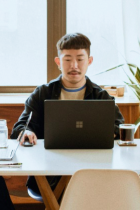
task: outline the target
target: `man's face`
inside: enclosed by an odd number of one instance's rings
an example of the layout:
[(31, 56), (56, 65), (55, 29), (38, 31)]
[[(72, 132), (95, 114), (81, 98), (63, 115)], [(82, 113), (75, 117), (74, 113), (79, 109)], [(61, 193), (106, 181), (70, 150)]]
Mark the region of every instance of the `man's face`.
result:
[(87, 71), (88, 66), (92, 63), (93, 59), (92, 57), (88, 57), (88, 54), (86, 50), (84, 49), (77, 49), (79, 50), (73, 49), (68, 49), (70, 50), (65, 49), (63, 51), (62, 49), (60, 56), (55, 58), (55, 61), (59, 68), (61, 69), (62, 73), (62, 81), (66, 87), (80, 87), (80, 86), (85, 84), (85, 75)]

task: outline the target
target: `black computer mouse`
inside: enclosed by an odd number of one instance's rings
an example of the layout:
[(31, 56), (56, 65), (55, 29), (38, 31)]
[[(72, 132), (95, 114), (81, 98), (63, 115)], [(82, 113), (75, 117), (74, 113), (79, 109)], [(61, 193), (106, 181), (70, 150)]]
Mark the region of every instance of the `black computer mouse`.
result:
[(23, 146), (28, 147), (30, 147), (34, 145), (33, 143), (30, 143), (28, 138), (27, 137), (23, 143)]

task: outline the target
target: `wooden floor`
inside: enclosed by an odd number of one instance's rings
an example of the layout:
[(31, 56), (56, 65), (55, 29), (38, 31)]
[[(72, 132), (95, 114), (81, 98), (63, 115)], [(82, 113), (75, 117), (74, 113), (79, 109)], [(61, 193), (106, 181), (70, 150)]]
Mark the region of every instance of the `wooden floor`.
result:
[(14, 205), (15, 209), (16, 210), (45, 210), (45, 208), (44, 203), (43, 203), (31, 198), (32, 197), (28, 196), (27, 191), (26, 189), (26, 192), (21, 193), (21, 192), (19, 193), (15, 191), (14, 192), (10, 191), (9, 191), (11, 199)]
[(6, 183), (10, 196), (11, 199), (13, 204), (14, 204), (15, 210), (44, 210), (45, 208), (44, 204), (43, 203), (36, 200), (32, 198), (28, 195), (27, 190), (26, 184), (28, 176), (4, 176)]

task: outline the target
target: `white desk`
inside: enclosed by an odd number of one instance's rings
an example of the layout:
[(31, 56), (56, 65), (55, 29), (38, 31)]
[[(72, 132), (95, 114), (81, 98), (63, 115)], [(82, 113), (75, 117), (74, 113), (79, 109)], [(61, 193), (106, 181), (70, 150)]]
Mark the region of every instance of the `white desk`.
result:
[[(19, 146), (18, 150), (17, 150), (16, 154), (11, 162), (23, 162), (22, 168), (17, 169), (13, 168), (0, 168), (0, 175), (9, 175), (7, 174), (14, 175), (72, 175), (76, 171), (80, 169), (86, 168), (99, 169), (128, 169), (133, 170), (140, 174), (140, 139), (136, 139), (137, 146), (129, 146), (125, 147), (121, 146), (121, 147), (117, 145), (117, 141), (115, 141), (114, 148), (107, 150), (44, 150), (44, 140), (38, 140), (37, 145), (31, 147), (27, 147)], [(13, 145), (17, 142), (14, 140), (9, 140), (9, 145)], [(5, 163), (10, 161), (0, 161), (1, 163)]]
[[(37, 145), (31, 147), (27, 147), (19, 146), (15, 156), (11, 162), (22, 162), (23, 164), (22, 168), (14, 169), (16, 168), (0, 168), (0, 175), (35, 175), (41, 193), (43, 197), (46, 208), (52, 210), (58, 210), (59, 206), (57, 200), (69, 180), (71, 175), (78, 170), (83, 169), (91, 168), (92, 169), (126, 169), (133, 170), (140, 174), (140, 139), (134, 140), (137, 144), (136, 148), (135, 146), (122, 147), (118, 146), (116, 141), (113, 149), (107, 150), (44, 150), (44, 140), (38, 140)], [(61, 181), (56, 188), (53, 193), (45, 177), (45, 175), (61, 175), (63, 176)], [(16, 140), (9, 140), (9, 145), (14, 145), (16, 142)], [(8, 161), (0, 161), (1, 163)]]

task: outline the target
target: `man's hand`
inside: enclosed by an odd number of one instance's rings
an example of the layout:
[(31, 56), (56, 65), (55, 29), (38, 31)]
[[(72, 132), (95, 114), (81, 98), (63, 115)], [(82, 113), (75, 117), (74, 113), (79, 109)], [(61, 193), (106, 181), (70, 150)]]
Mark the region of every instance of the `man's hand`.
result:
[[(28, 138), (30, 143), (33, 143), (35, 146), (37, 143), (37, 138), (34, 132), (32, 132), (28, 130), (26, 130), (20, 142), (20, 145), (22, 145), (26, 138)], [(19, 135), (17, 140), (19, 140), (21, 133), (22, 135), (22, 130)]]

